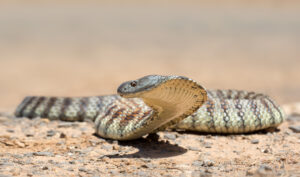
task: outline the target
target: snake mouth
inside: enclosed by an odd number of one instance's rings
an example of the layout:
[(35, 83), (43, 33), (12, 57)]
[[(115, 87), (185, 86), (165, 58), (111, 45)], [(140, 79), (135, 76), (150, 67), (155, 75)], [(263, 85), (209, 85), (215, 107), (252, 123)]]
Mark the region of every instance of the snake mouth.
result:
[(136, 93), (122, 93), (118, 92), (118, 95), (124, 98), (136, 98), (141, 96), (143, 92), (146, 92), (144, 91)]

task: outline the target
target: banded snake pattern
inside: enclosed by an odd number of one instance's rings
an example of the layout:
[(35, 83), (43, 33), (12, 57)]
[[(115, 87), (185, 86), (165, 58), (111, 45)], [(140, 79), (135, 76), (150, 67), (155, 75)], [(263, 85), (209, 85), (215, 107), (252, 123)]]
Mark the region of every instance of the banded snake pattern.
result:
[(106, 138), (120, 140), (130, 140), (139, 138), (147, 134), (165, 130), (176, 130), (226, 134), (239, 133), (247, 133), (277, 126), (284, 121), (285, 117), (281, 108), (270, 98), (263, 94), (252, 92), (233, 90), (206, 90), (196, 82), (191, 79), (181, 76), (171, 76), (149, 75), (136, 80), (124, 82), (118, 89), (118, 95), (110, 95), (87, 97), (58, 97), (28, 96), (20, 103), (15, 112), (15, 117), (22, 117), (33, 118), (38, 117), (47, 118), (52, 120), (75, 121), (79, 121), (92, 120), (95, 124), (95, 132), (100, 136)]

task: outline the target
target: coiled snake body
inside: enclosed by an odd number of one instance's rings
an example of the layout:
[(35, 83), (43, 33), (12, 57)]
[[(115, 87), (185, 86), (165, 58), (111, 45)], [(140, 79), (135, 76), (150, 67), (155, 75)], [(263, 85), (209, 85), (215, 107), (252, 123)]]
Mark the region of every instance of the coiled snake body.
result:
[(196, 82), (188, 78), (180, 76), (169, 76), (149, 75), (134, 81), (129, 81), (122, 84), (118, 89), (119, 95), (113, 95), (89, 97), (67, 98), (69, 97), (38, 97), (30, 96), (25, 98), (15, 111), (16, 117), (29, 117), (27, 118), (41, 117), (51, 119), (58, 119), (66, 121), (83, 121), (88, 119), (95, 122), (95, 132), (101, 137), (120, 140), (126, 140), (137, 139), (144, 135), (165, 129), (195, 131), (213, 133), (244, 133), (251, 132), (277, 126), (284, 121), (284, 115), (282, 109), (273, 102), (268, 96), (252, 92), (229, 90), (223, 90), (207, 91)]

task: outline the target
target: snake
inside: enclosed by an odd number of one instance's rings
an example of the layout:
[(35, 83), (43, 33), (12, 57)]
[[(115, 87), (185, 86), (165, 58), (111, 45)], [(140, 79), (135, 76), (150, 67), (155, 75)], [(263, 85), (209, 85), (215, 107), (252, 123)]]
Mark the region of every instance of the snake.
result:
[(270, 128), (275, 128), (281, 124), (285, 119), (284, 111), (268, 96), (264, 94), (254, 92), (239, 90), (208, 90), (203, 87), (197, 82), (187, 77), (181, 76), (176, 76), (148, 75), (135, 80), (126, 81), (119, 86), (117, 90), (117, 94), (85, 97), (62, 97), (40, 96), (28, 96), (18, 105), (14, 114), (18, 117), (36, 118), (37, 117), (46, 118), (51, 120), (74, 121), (90, 121), (94, 122), (95, 130), (95, 134), (106, 139), (121, 140), (132, 140), (140, 138), (146, 135), (160, 131), (187, 131), (222, 134), (238, 134), (249, 133)]

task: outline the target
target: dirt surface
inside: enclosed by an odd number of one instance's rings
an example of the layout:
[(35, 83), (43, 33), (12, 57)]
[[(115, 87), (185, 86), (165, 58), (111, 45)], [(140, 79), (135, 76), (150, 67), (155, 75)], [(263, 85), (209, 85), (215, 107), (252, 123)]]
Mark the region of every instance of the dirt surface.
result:
[[(96, 3), (92, 0), (87, 3), (79, 0), (74, 3), (70, 1), (47, 3), (12, 3), (0, 4), (0, 127), (0, 176), (194, 176), (300, 176), (300, 81), (300, 49), (300, 3), (296, 1), (234, 1), (224, 3), (196, 2), (191, 0), (186, 3), (178, 0), (174, 3), (161, 3), (157, 1), (147, 4), (134, 1), (130, 3)], [(11, 116), (15, 108), (24, 97), (30, 95), (61, 96), (80, 96), (99, 95), (116, 93), (116, 88), (124, 81), (140, 77), (148, 74), (183, 75), (196, 80), (208, 89), (240, 89), (266, 93), (276, 100), (286, 110), (288, 120), (279, 126), (279, 130), (272, 132), (260, 132), (255, 134), (223, 136), (181, 132), (160, 132), (158, 137), (153, 136), (130, 142), (122, 142), (106, 140), (93, 135), (93, 124), (82, 122), (68, 123), (43, 119), (16, 119)]]
[(161, 132), (156, 136), (152, 136), (129, 142), (122, 142), (107, 140), (94, 136), (92, 123), (50, 121), (46, 119), (36, 119), (32, 120), (8, 117), (0, 117), (0, 174), (11, 176), (51, 176), (55, 175), (60, 176), (172, 176), (293, 176), (300, 176), (300, 115), (293, 115), (274, 132), (262, 132), (254, 134), (225, 136), (219, 135), (207, 135), (183, 132)]

